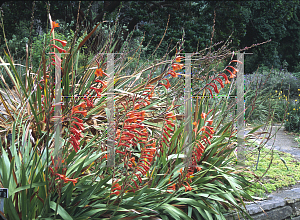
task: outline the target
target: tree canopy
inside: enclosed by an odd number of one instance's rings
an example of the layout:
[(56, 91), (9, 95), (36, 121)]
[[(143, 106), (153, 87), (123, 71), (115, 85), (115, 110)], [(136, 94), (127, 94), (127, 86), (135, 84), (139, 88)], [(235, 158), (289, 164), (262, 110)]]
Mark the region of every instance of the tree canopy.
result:
[[(101, 1), (90, 2), (84, 1), (80, 2), (76, 1), (1, 1), (1, 9), (4, 29), (6, 38), (9, 42), (9, 47), (21, 57), (26, 44), (36, 36), (47, 32), (49, 28), (47, 12), (50, 12), (53, 20), (58, 20), (63, 25), (62, 34), (67, 34), (69, 30), (75, 31), (78, 17), (78, 23), (82, 33), (90, 31), (96, 24), (104, 19), (110, 22), (118, 18), (120, 29), (119, 46), (134, 29), (134, 37), (144, 38), (143, 45), (148, 47), (149, 54), (162, 42), (158, 54), (164, 54), (167, 48), (172, 48), (179, 40), (184, 39), (184, 52), (194, 52), (210, 45), (211, 39), (214, 43), (227, 40), (231, 36), (231, 47), (236, 50), (272, 39), (269, 43), (248, 50), (254, 54), (248, 56), (245, 60), (246, 72), (254, 72), (258, 65), (280, 68), (286, 62), (290, 71), (300, 71), (300, 49), (299, 0), (282, 1), (284, 0), (246, 1), (167, 1)], [(87, 50), (96, 51), (98, 46), (93, 42), (87, 42)], [(5, 45), (3, 32), (1, 30), (0, 43), (2, 52)], [(23, 13), (15, 13), (17, 10)]]

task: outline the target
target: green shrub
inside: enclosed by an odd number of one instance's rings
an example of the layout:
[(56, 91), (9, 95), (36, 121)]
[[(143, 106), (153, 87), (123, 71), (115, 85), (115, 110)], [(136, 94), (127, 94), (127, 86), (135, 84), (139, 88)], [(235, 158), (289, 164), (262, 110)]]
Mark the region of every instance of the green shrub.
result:
[(300, 130), (299, 125), (300, 127), (300, 107), (299, 100), (293, 100), (295, 101), (291, 101), (288, 106), (287, 117), (285, 121), (285, 122), (284, 126), (287, 131), (295, 132), (299, 132)]

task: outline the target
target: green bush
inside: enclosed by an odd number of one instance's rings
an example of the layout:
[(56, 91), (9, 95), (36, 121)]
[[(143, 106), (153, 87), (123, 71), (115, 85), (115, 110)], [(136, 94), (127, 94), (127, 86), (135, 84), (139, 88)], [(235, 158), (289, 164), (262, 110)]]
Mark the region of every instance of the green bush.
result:
[(300, 107), (299, 100), (293, 100), (295, 101), (291, 101), (288, 106), (287, 118), (286, 118), (284, 126), (287, 131), (295, 132), (299, 132), (300, 130), (299, 128), (300, 124)]

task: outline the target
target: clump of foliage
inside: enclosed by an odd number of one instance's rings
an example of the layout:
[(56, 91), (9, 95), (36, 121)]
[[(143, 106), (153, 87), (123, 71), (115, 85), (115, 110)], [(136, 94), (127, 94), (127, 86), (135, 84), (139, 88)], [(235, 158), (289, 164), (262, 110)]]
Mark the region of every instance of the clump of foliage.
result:
[[(100, 51), (92, 57), (86, 66), (78, 68), (80, 50), (103, 23), (99, 23), (85, 37), (79, 38), (76, 33), (72, 42), (60, 38), (54, 31), (60, 24), (52, 21), (49, 13), (51, 32), (46, 35), (42, 55), (36, 72), (28, 74), (21, 69), (19, 73), (14, 65), (13, 57), (5, 52), (5, 58), (11, 65), (5, 69), (13, 84), (13, 90), (2, 80), (3, 90), (0, 95), (6, 110), (5, 117), (1, 115), (1, 123), (6, 125), (1, 131), (12, 138), (8, 142), (7, 138), (1, 142), (0, 167), (0, 186), (9, 188), (9, 196), (4, 203), (4, 214), (11, 219), (60, 218), (67, 219), (104, 218), (115, 219), (129, 218), (202, 219), (222, 219), (223, 213), (229, 209), (237, 209), (243, 213), (243, 199), (252, 199), (244, 189), (250, 184), (232, 168), (232, 153), (236, 148), (236, 132), (233, 121), (223, 122), (231, 110), (228, 102), (211, 103), (210, 98), (217, 94), (236, 77), (238, 60), (232, 59), (222, 72), (213, 71), (209, 67), (224, 58), (229, 58), (232, 53), (225, 46), (215, 51), (196, 53), (191, 55), (205, 56), (205, 71), (198, 72), (195, 77), (205, 76), (203, 83), (196, 91), (209, 99), (199, 98), (193, 104), (195, 111), (182, 121), (183, 115), (178, 114), (177, 109), (182, 103), (184, 92), (184, 77), (188, 77), (187, 64), (183, 73), (185, 57), (182, 53), (182, 43), (176, 44), (174, 57), (168, 54), (159, 60), (141, 63), (140, 56), (141, 46), (128, 58), (128, 43), (121, 48), (124, 54), (108, 58), (115, 49), (117, 36), (112, 28)], [(30, 62), (26, 62), (26, 69), (33, 69)], [(135, 63), (134, 68), (128, 64)], [(61, 72), (61, 79), (57, 78)], [(61, 93), (62, 99), (58, 100)]]

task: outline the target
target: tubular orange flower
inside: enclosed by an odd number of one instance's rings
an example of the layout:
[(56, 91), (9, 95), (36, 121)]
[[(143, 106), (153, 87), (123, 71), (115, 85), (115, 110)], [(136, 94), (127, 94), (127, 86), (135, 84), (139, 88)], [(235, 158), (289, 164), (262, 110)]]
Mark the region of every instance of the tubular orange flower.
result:
[(70, 142), (72, 145), (76, 153), (78, 153), (76, 152), (80, 149), (79, 145), (80, 145), (77, 139), (75, 139), (77, 138), (72, 135), (70, 135)]
[(94, 81), (96, 82), (100, 82), (103, 86), (103, 88), (106, 88), (107, 86), (107, 82), (106, 81), (98, 80), (98, 79)]
[(53, 20), (51, 24), (52, 28), (50, 32), (51, 34), (52, 32), (54, 29), (54, 28), (59, 27), (59, 24), (54, 21)]
[(86, 97), (83, 98), (86, 102), (87, 107), (94, 107), (94, 105), (92, 101)]
[(233, 78), (237, 76), (233, 74), (230, 70), (226, 69), (225, 70), (230, 73), (230, 78)]
[(82, 131), (78, 131), (76, 128), (72, 127), (71, 126), (70, 130), (75, 136), (76, 139), (80, 139), (81, 136), (83, 138), (84, 137), (81, 132)]
[(97, 94), (97, 96), (101, 96), (101, 94), (103, 91), (103, 89), (101, 88), (90, 87), (90, 89), (95, 90), (95, 91)]
[(205, 121), (207, 122), (211, 125), (212, 125), (213, 121), (214, 120), (209, 120)]
[(225, 80), (225, 84), (230, 84), (230, 80), (229, 82), (227, 75), (224, 73), (223, 73), (219, 74), (219, 75), (223, 76)]
[(233, 74), (235, 74), (239, 71), (237, 69), (232, 66), (226, 66), (232, 68), (233, 70)]
[(203, 112), (201, 114), (201, 118), (204, 119), (207, 117), (207, 114)]
[(175, 71), (171, 70), (167, 72), (169, 73), (167, 74), (169, 74), (173, 77), (175, 78), (179, 76), (178, 75)]
[(95, 74), (98, 78), (99, 76), (102, 77), (104, 75), (108, 77), (108, 75), (101, 69), (103, 68), (98, 68), (100, 69), (96, 69)]
[(182, 69), (183, 65), (184, 64), (180, 64), (174, 63), (172, 65), (173, 71), (176, 71)]
[(209, 135), (210, 138), (214, 137), (208, 132), (206, 130), (205, 133)]
[(182, 185), (185, 187), (185, 193), (187, 191), (191, 191), (192, 189), (188, 182), (185, 183), (189, 186)]
[(210, 140), (204, 135), (203, 134), (202, 140), (207, 144), (211, 144)]
[(77, 114), (75, 113), (80, 114), (84, 115), (82, 116), (87, 116), (87, 111), (86, 110), (80, 111), (76, 110), (78, 111), (75, 110), (74, 112), (72, 109), (72, 114)]
[(76, 124), (79, 128), (80, 130), (84, 130), (83, 124), (79, 122), (73, 121), (71, 125)]
[(176, 116), (172, 114), (174, 113), (170, 112), (165, 115), (167, 115), (166, 118), (168, 119), (169, 118), (173, 118), (171, 119), (176, 120)]
[[(176, 184), (175, 183), (173, 184), (167, 188), (169, 189), (167, 190), (171, 190), (176, 191)], [(173, 192), (168, 192), (171, 193)]]
[(59, 179), (64, 180), (66, 177), (66, 175), (62, 175), (62, 174), (57, 173), (54, 175), (60, 176), (56, 179)]
[(182, 56), (178, 56), (175, 58), (176, 62), (181, 62), (181, 58), (182, 59), (186, 58)]
[(75, 183), (77, 183), (78, 178), (74, 179), (70, 179), (66, 177), (64, 180), (64, 183), (72, 182), (75, 187)]
[(167, 81), (167, 84), (163, 84), (161, 85), (165, 86), (166, 89), (170, 88), (171, 85), (170, 84), (168, 79), (162, 79)]
[(206, 89), (208, 89), (211, 95), (212, 98), (213, 96), (213, 94), (210, 88), (206, 87)]
[(67, 51), (53, 44), (50, 45), (52, 46), (58, 50), (60, 54), (61, 53), (63, 52), (66, 53), (66, 52)]
[(230, 63), (235, 62), (242, 64), (243, 64), (241, 61), (237, 60), (231, 60)]
[(216, 85), (217, 84), (211, 83), (209, 84), (207, 84), (213, 87), (214, 91), (218, 94), (219, 92)]
[(221, 79), (219, 78), (215, 78), (214, 80), (218, 81), (222, 89), (223, 87), (224, 89), (224, 85)]
[(54, 40), (60, 42), (64, 48), (65, 45), (66, 47), (67, 41), (58, 39), (57, 39), (53, 39), (49, 41), (51, 41)]

